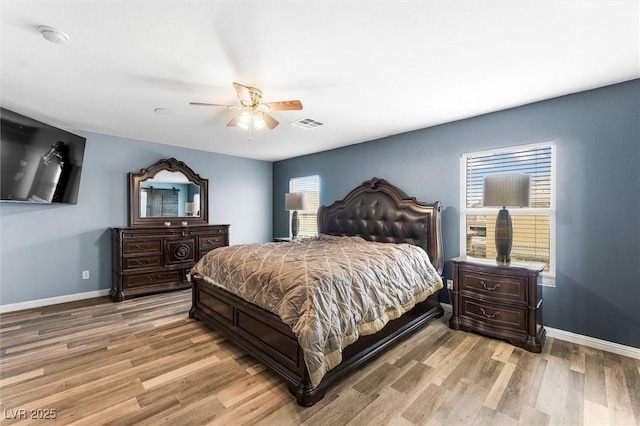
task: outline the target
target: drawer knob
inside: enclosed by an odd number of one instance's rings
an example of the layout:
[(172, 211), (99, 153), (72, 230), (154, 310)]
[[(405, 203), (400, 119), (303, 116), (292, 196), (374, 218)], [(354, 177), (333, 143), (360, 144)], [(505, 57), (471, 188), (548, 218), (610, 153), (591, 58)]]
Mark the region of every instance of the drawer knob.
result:
[(482, 279), (480, 282), (484, 289), (488, 290), (489, 291), (493, 291), (501, 287), (499, 283), (497, 283), (492, 286), (488, 286)]
[(480, 309), (483, 315), (488, 318), (491, 319), (499, 315), (500, 313), (499, 311), (495, 311), (493, 314), (488, 314), (485, 310), (485, 309), (481, 307)]

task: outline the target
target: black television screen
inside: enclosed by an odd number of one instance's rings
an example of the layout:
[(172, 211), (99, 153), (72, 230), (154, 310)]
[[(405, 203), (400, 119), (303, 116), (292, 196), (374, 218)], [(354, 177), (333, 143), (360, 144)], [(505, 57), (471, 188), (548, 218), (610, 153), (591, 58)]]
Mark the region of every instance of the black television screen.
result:
[(0, 107), (0, 173), (1, 201), (48, 203), (64, 203), (77, 204), (77, 199), (86, 140), (85, 138), (5, 109)]

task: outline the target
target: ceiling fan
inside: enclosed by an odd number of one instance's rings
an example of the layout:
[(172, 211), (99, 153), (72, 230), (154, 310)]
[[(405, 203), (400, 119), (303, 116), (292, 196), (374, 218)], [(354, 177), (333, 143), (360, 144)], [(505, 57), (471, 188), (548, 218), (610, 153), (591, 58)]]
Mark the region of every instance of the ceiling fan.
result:
[(243, 110), (229, 122), (226, 126), (238, 126), (247, 129), (252, 125), (256, 130), (265, 126), (272, 130), (280, 123), (267, 113), (270, 111), (303, 110), (302, 103), (298, 100), (281, 101), (273, 102), (261, 102), (262, 98), (262, 91), (257, 88), (243, 85), (235, 82), (233, 84), (240, 102), (241, 106), (196, 102), (190, 102), (191, 105), (204, 106), (225, 107), (229, 109), (236, 109)]

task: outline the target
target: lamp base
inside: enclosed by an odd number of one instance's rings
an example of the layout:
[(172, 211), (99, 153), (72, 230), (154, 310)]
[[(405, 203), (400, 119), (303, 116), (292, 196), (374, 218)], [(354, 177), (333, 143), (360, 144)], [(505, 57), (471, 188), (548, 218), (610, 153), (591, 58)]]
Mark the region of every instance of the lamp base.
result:
[(498, 264), (507, 265), (511, 262), (510, 253), (512, 246), (512, 240), (513, 234), (511, 217), (507, 209), (503, 207), (499, 212), (496, 220), (495, 237), (496, 254), (497, 252), (496, 260)]
[(299, 225), (299, 221), (298, 214), (297, 210), (294, 210), (292, 216), (291, 225), (292, 239), (297, 239), (298, 235)]

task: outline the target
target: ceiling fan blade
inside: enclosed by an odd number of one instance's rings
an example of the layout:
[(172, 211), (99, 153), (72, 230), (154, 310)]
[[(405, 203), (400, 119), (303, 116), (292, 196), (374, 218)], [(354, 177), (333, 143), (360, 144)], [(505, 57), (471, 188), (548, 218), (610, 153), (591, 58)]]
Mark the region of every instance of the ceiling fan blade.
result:
[(264, 119), (266, 125), (269, 129), (273, 129), (280, 124), (279, 123), (279, 122), (272, 117), (266, 113), (262, 113), (261, 117)]
[(235, 126), (237, 125), (239, 121), (240, 115), (236, 115), (228, 124), (227, 122), (227, 126), (231, 126), (229, 127)]
[(297, 110), (302, 110), (303, 108), (301, 101), (297, 100), (292, 100), (288, 101), (268, 102), (261, 104), (263, 105), (267, 105), (271, 111)]
[(230, 109), (239, 109), (242, 107), (229, 105), (220, 104), (208, 103), (194, 102), (190, 102), (190, 105), (201, 106), (205, 106), (224, 107)]
[(251, 105), (252, 104), (251, 95), (248, 87), (245, 86), (235, 82), (233, 82), (233, 85), (237, 93), (237, 95), (240, 100), (243, 104), (247, 104)]

